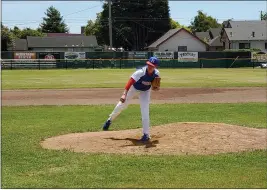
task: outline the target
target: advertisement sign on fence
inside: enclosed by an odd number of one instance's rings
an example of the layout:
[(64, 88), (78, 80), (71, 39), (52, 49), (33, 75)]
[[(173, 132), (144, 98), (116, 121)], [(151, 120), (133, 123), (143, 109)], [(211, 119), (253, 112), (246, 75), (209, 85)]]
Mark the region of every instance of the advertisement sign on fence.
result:
[(257, 54), (256, 52), (252, 52), (254, 53), (251, 53), (251, 61), (254, 62), (267, 62), (267, 54)]
[(27, 52), (29, 53), (23, 52), (15, 52), (14, 55), (14, 59), (17, 59), (16, 62), (36, 62), (36, 53), (30, 52), (31, 53)]
[(86, 59), (86, 53), (84, 52), (65, 52), (64, 58), (67, 60), (77, 59), (76, 60)]
[(46, 61), (44, 62), (54, 63), (58, 60), (59, 62), (60, 58), (60, 53), (58, 52), (40, 52), (39, 55), (39, 59), (43, 59)]
[(198, 62), (198, 52), (178, 52), (178, 62)]
[(129, 52), (128, 54), (128, 58), (131, 59), (147, 59), (147, 57), (148, 53), (146, 52)]
[(154, 52), (154, 54), (152, 54), (160, 59), (174, 59), (174, 52)]
[(135, 59), (134, 62), (136, 63), (140, 63), (144, 61), (141, 59), (147, 59), (148, 55), (148, 52), (129, 52), (128, 55), (128, 59)]
[(15, 52), (14, 55), (14, 59), (36, 59), (36, 53), (31, 53), (33, 52), (29, 53), (26, 53), (22, 52), (24, 53), (19, 52)]

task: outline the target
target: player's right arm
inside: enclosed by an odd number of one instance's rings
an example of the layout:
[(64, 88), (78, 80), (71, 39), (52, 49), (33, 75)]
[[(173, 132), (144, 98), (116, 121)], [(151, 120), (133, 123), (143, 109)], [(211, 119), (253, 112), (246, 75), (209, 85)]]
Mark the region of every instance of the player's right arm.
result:
[(121, 102), (124, 103), (128, 92), (132, 85), (140, 79), (143, 75), (143, 70), (141, 69), (139, 70), (138, 70), (132, 74), (132, 75), (125, 86), (125, 90), (124, 90), (123, 94), (120, 99)]

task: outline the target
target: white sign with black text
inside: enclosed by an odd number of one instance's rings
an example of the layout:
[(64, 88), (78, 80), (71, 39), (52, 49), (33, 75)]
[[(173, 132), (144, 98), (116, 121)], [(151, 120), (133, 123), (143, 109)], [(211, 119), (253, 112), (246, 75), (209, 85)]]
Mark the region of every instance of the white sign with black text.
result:
[(174, 52), (154, 52), (154, 54), (153, 55), (160, 59), (174, 59)]
[(178, 52), (178, 62), (198, 62), (198, 52)]

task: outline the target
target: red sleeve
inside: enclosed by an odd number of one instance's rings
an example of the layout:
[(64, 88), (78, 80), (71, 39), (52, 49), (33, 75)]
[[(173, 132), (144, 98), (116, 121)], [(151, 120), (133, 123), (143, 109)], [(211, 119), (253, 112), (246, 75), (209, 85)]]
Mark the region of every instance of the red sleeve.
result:
[(132, 78), (131, 77), (125, 87), (126, 90), (128, 91), (130, 88), (135, 82), (136, 81)]

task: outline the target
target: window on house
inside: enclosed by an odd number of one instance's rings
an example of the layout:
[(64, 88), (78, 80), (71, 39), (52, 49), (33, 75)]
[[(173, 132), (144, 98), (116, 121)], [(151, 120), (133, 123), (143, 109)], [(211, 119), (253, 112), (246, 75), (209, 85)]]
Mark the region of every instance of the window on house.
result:
[(239, 49), (250, 49), (250, 43), (239, 43)]
[(187, 51), (187, 46), (178, 46), (178, 51)]
[(265, 43), (265, 49), (267, 49), (267, 43)]

